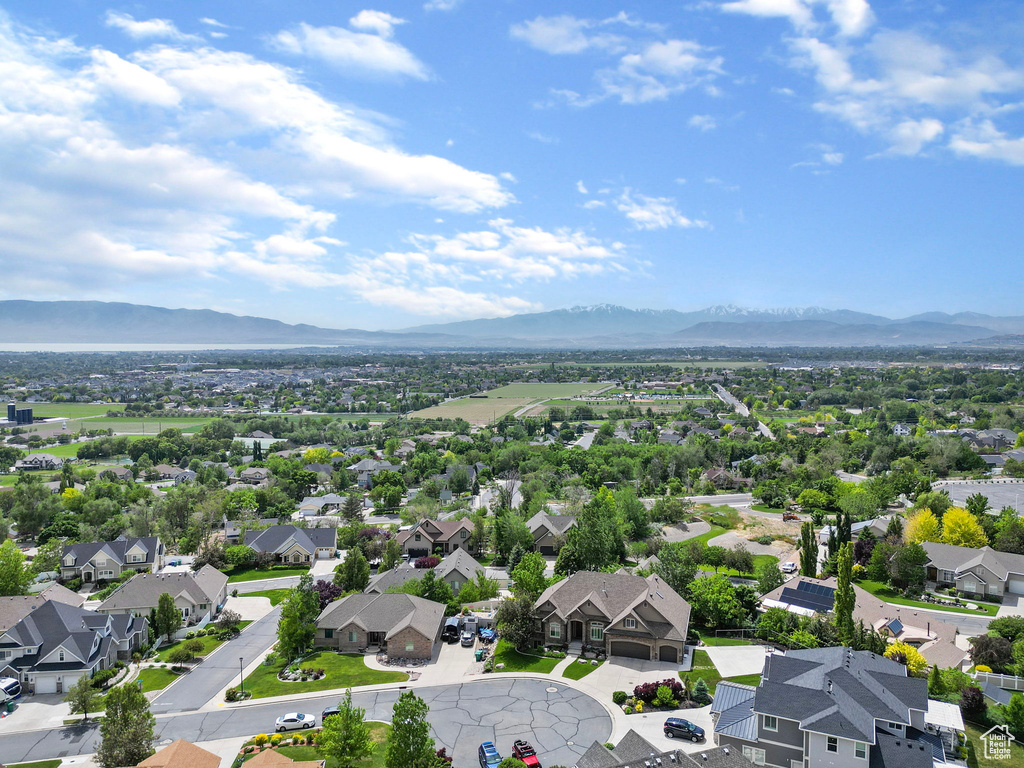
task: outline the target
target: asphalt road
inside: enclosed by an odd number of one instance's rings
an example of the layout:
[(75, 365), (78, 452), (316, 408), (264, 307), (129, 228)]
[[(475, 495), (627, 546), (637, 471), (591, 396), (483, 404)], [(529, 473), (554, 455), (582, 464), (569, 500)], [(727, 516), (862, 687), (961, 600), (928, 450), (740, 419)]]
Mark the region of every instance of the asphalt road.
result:
[(198, 666), (159, 695), (151, 704), (153, 714), (195, 711), (204, 705), (227, 686), (240, 680), (240, 658), (244, 659), (242, 664), (247, 665), (256, 660), (275, 642), (280, 608), (275, 608), (269, 614), (250, 625), (238, 636), (219, 648)]
[[(533, 742), (544, 764), (572, 765), (595, 740), (603, 743), (611, 737), (612, 725), (609, 714), (595, 699), (552, 680), (485, 678), (478, 682), (416, 689), (416, 694), (426, 700), (431, 710), (428, 718), (438, 747), (447, 747), (458, 765), (476, 764), (476, 749), (482, 741), (492, 740), (504, 757), (510, 753), (513, 739), (525, 738)], [(338, 704), (337, 694), (293, 703), (254, 705), (214, 711), (157, 716), (156, 730), (158, 746), (181, 737), (193, 743), (225, 738), (242, 737), (272, 732), (277, 716), (296, 710), (318, 715), (326, 706)], [(0, 757), (9, 762), (50, 759), (96, 752), (99, 728), (92, 724), (0, 736)], [(353, 703), (365, 709), (368, 720), (390, 721), (399, 690), (353, 693)]]

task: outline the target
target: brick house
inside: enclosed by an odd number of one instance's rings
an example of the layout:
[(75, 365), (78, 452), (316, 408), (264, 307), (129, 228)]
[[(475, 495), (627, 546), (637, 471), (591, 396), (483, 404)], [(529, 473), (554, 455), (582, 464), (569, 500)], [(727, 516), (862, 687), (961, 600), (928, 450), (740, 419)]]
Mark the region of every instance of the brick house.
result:
[(353, 594), (329, 604), (318, 617), (314, 646), (348, 652), (359, 652), (367, 648), (376, 646), (386, 650), (392, 656), (403, 658), (430, 659), (435, 645), (439, 640), (444, 621), (445, 605), (399, 592), (379, 594)]

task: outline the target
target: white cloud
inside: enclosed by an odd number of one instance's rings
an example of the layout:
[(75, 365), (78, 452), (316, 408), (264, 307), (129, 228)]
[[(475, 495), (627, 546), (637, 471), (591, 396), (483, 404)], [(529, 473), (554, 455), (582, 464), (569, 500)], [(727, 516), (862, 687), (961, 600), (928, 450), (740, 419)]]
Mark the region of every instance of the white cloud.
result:
[(208, 17), (203, 17), (199, 19), (199, 22), (205, 25), (214, 27), (219, 28), (228, 28), (228, 25), (222, 23), (215, 19)]
[(108, 11), (105, 18), (105, 25), (121, 30), (131, 37), (137, 39), (162, 38), (172, 40), (183, 40), (189, 37), (178, 30), (175, 24), (167, 19), (136, 20), (131, 14)]
[(606, 207), (606, 202), (602, 200), (593, 199), (586, 202), (581, 206), (585, 209), (589, 210)]
[(450, 11), (461, 5), (462, 0), (429, 0), (423, 6), (425, 10), (430, 11), (434, 10), (445, 11)]
[(942, 135), (944, 131), (944, 127), (941, 121), (931, 118), (917, 120), (906, 120), (894, 126), (888, 135), (891, 143), (890, 151), (895, 154), (910, 155), (917, 155), (925, 145), (931, 143)]
[(150, 103), (165, 107), (179, 106), (180, 94), (176, 89), (161, 78), (133, 63), (123, 59), (113, 52), (101, 49), (93, 49), (90, 53), (93, 63), (86, 71), (99, 87), (125, 98), (141, 103)]
[(707, 115), (693, 115), (688, 121), (688, 126), (704, 131), (709, 131), (717, 128), (717, 121), (713, 116)]
[(676, 207), (674, 199), (665, 197), (650, 197), (633, 193), (628, 187), (615, 201), (615, 207), (628, 218), (636, 229), (643, 230), (665, 229), (671, 227), (707, 227), (707, 222), (688, 218), (680, 213)]
[(405, 19), (398, 18), (388, 13), (374, 10), (363, 10), (349, 20), (349, 24), (352, 28), (364, 31), (374, 32), (382, 37), (393, 37), (394, 26), (406, 23)]
[[(351, 21), (375, 30), (376, 34), (356, 31), (334, 26), (317, 27), (302, 23), (290, 30), (281, 31), (271, 39), (272, 45), (278, 50), (292, 54), (303, 55), (323, 61), (342, 73), (368, 74), (382, 76), (407, 77), (424, 80), (430, 77), (427, 67), (403, 46), (389, 39), (393, 24), (401, 21), (384, 14), (364, 11)], [(393, 19), (390, 25), (385, 22), (384, 16)], [(380, 30), (387, 28), (387, 35), (380, 34)]]
[(799, 32), (807, 32), (826, 26), (815, 17), (815, 7), (824, 6), (830, 20), (835, 26), (839, 34), (846, 36), (855, 36), (863, 33), (873, 24), (874, 16), (869, 4), (866, 0), (732, 0), (722, 3), (719, 7), (726, 12), (769, 18), (787, 18)]
[(959, 129), (950, 142), (950, 148), (959, 155), (1002, 161), (1012, 165), (1024, 165), (1024, 137), (1013, 138), (1000, 131), (988, 120), (984, 120), (977, 124), (969, 121)]
[(844, 154), (840, 152), (825, 152), (822, 156), (822, 161), (828, 165), (840, 165), (844, 160)]
[(589, 194), (587, 189), (582, 180), (577, 180), (576, 185), (577, 191), (581, 194)]
[[(649, 24), (621, 12), (616, 16), (600, 20), (579, 18), (567, 15), (548, 17), (543, 16), (511, 26), (511, 37), (553, 55), (578, 54), (590, 52), (614, 59), (595, 73), (596, 88), (589, 94), (566, 88), (552, 89), (551, 93), (559, 100), (582, 108), (610, 99), (616, 99), (625, 104), (639, 104), (664, 99), (700, 84), (712, 89), (710, 81), (722, 73), (723, 59), (695, 41), (675, 39), (651, 39), (663, 37), (664, 31), (660, 25)], [(619, 32), (607, 32), (606, 27), (619, 27)]]
[(725, 12), (742, 14), (763, 17), (775, 17), (788, 18), (798, 29), (804, 29), (811, 26), (813, 19), (813, 15), (806, 3), (801, 0), (735, 0), (731, 2), (724, 2), (720, 7)]

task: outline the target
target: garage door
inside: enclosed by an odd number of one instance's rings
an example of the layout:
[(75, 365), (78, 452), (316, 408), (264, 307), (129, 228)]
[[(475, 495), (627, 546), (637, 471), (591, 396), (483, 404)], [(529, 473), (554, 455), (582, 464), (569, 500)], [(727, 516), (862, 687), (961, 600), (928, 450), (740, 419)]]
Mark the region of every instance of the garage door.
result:
[(1024, 594), (1024, 576), (1014, 576), (1010, 575), (1007, 586), (1007, 591), (1016, 594)]
[(659, 650), (659, 660), (665, 662), (677, 662), (677, 648), (670, 646), (662, 646)]
[(539, 553), (542, 555), (550, 556), (555, 554), (553, 546), (547, 545), (542, 545), (539, 549)]
[(430, 555), (430, 550), (424, 548), (416, 549), (410, 548), (408, 552), (410, 559), (414, 559)]
[(650, 660), (650, 647), (639, 643), (620, 641), (611, 643), (610, 652), (611, 655), (648, 660)]
[(56, 677), (37, 676), (35, 679), (35, 693), (39, 694), (56, 692)]

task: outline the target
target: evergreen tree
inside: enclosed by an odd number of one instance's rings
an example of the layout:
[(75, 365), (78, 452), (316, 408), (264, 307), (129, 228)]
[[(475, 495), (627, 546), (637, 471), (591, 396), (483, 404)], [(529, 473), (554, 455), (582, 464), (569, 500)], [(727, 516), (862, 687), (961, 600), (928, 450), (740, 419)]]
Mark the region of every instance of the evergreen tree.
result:
[(135, 765), (154, 753), (152, 745), (155, 739), (154, 730), (155, 719), (150, 711), (149, 702), (138, 686), (132, 684), (112, 688), (105, 698), (105, 714), (100, 727), (101, 740), (96, 755), (97, 762), (104, 768), (116, 768)]
[(801, 528), (801, 551), (800, 555), (801, 567), (801, 575), (808, 577), (816, 577), (817, 571), (818, 544), (814, 529), (813, 523), (809, 522), (804, 522)]
[(834, 611), (834, 619), (839, 640), (842, 645), (852, 646), (855, 640), (853, 613), (855, 606), (855, 595), (852, 582), (853, 543), (848, 541), (837, 552), (837, 587), (835, 592)]
[(364, 505), (362, 494), (354, 490), (346, 496), (342, 512), (343, 516), (348, 520), (352, 520), (361, 519), (363, 511)]
[(929, 677), (928, 686), (929, 695), (933, 697), (938, 697), (945, 694), (945, 686), (938, 664), (932, 667)]

